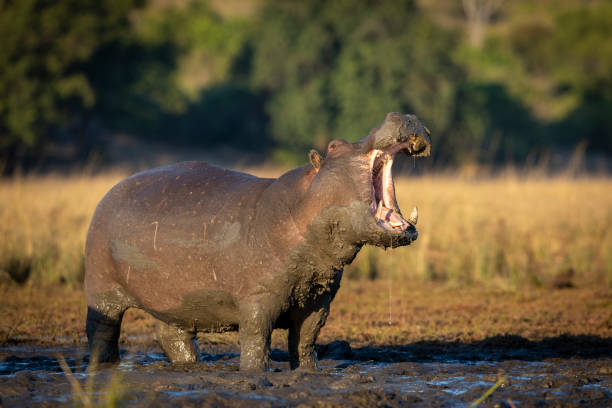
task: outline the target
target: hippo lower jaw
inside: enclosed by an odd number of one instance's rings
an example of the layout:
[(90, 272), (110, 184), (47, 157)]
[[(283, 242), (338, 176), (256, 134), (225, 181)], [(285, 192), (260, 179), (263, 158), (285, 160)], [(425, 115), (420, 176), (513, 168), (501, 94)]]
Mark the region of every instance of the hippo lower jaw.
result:
[(379, 226), (386, 230), (400, 232), (416, 226), (418, 219), (418, 210), (415, 206), (407, 220), (403, 217), (396, 200), (392, 170), (393, 160), (396, 153), (402, 151), (409, 155), (418, 156), (420, 151), (415, 150), (415, 146), (407, 142), (396, 144), (382, 150), (374, 149), (370, 154), (370, 168), (372, 185), (371, 192), (371, 202), (370, 204), (371, 212)]

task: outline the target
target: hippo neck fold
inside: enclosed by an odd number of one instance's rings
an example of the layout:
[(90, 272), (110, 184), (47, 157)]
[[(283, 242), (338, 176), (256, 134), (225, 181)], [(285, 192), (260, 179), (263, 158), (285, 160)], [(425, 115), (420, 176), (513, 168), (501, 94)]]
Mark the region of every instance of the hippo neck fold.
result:
[(303, 241), (290, 253), (286, 264), (289, 276), (293, 276), (294, 285), (292, 289), (291, 298), (294, 305), (301, 308), (306, 307), (309, 300), (335, 293), (339, 286), (344, 266), (351, 263), (363, 245), (355, 231), (350, 227), (352, 212), (364, 205), (356, 203), (350, 207), (332, 206), (327, 207), (314, 219), (305, 232)]
[(303, 276), (330, 278), (353, 260), (365, 240), (360, 237), (351, 226), (361, 217), (355, 215), (367, 213), (367, 204), (358, 202), (348, 205), (331, 205), (320, 197), (314, 197), (310, 194), (310, 185), (317, 171), (308, 165), (287, 172), (268, 187), (259, 201), (252, 231), (258, 231), (258, 236), (251, 239), (271, 243), (269, 249), (277, 260), (286, 268), (297, 272)]

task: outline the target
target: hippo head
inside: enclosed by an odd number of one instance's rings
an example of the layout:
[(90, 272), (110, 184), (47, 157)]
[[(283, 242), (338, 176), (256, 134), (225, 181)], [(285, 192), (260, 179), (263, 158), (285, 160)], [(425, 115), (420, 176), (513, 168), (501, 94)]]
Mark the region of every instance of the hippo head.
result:
[(430, 132), (416, 116), (411, 114), (389, 113), (381, 125), (371, 131), (369, 135), (359, 142), (351, 143), (341, 140), (334, 140), (329, 143), (326, 158), (311, 150), (310, 161), (316, 173), (309, 187), (309, 195), (323, 206), (336, 209), (334, 216), (327, 218), (334, 223), (338, 223), (341, 230), (348, 231), (349, 239), (357, 244), (368, 244), (387, 247), (407, 245), (417, 237), (416, 225), (418, 216), (416, 208), (405, 218), (397, 203), (392, 172), (392, 167), (395, 155), (399, 153), (417, 157), (429, 156), (431, 147)]

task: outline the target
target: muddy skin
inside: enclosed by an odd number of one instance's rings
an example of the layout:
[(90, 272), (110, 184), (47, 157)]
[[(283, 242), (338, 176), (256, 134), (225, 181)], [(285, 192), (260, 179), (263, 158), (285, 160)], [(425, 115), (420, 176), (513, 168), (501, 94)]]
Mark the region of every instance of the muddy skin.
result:
[(269, 369), (270, 339), (273, 328), (289, 329), (288, 344), (291, 368), (315, 370), (317, 359), (314, 344), (329, 312), (329, 306), (339, 287), (343, 269), (365, 244), (387, 247), (407, 246), (417, 238), (417, 209), (405, 220), (396, 202), (391, 169), (394, 155), (400, 152), (414, 156), (428, 156), (431, 146), (428, 130), (415, 116), (389, 113), (382, 124), (357, 144), (339, 140), (330, 141), (325, 159), (314, 151), (310, 153), (310, 164), (290, 171), (276, 179), (263, 179), (198, 162), (182, 163), (137, 174), (119, 183), (103, 198), (95, 212), (87, 237), (85, 287), (88, 308), (87, 333), (93, 362), (111, 362), (119, 359), (117, 342), (123, 313), (131, 307), (144, 309), (160, 321), (157, 331), (158, 340), (172, 363), (190, 363), (198, 360), (196, 333), (238, 330), (241, 348), (240, 369), (261, 371)]

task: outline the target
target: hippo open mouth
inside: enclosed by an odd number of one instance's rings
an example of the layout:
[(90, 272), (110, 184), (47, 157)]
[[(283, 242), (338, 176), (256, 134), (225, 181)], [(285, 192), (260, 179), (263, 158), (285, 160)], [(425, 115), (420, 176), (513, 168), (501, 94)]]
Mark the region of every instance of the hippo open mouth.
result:
[(384, 122), (377, 128), (373, 129), (364, 141), (369, 148), (369, 166), (371, 182), (371, 199), (370, 206), (372, 215), (379, 226), (388, 231), (405, 231), (415, 226), (418, 219), (418, 211), (415, 207), (407, 219), (403, 217), (396, 200), (392, 171), (393, 160), (395, 155), (401, 151), (409, 156), (418, 157), (429, 156), (431, 148), (430, 132), (415, 115), (390, 112), (386, 117)]
[(411, 224), (415, 225), (418, 217), (416, 207), (408, 221), (403, 217), (396, 200), (395, 190), (392, 173), (392, 168), (394, 156), (400, 149), (399, 144), (383, 150), (376, 149), (371, 152), (370, 163), (372, 185), (371, 194), (371, 211), (378, 225), (387, 230), (406, 230)]
[(375, 149), (371, 152), (370, 163), (372, 187), (371, 190), (371, 211), (376, 220), (377, 224), (386, 230), (393, 231), (404, 231), (411, 226), (416, 226), (418, 219), (418, 210), (415, 206), (407, 219), (404, 218), (397, 203), (392, 171), (392, 167), (395, 154), (401, 151), (410, 156), (421, 156), (428, 155), (428, 146), (423, 146), (408, 142), (404, 142), (393, 145), (381, 150)]

